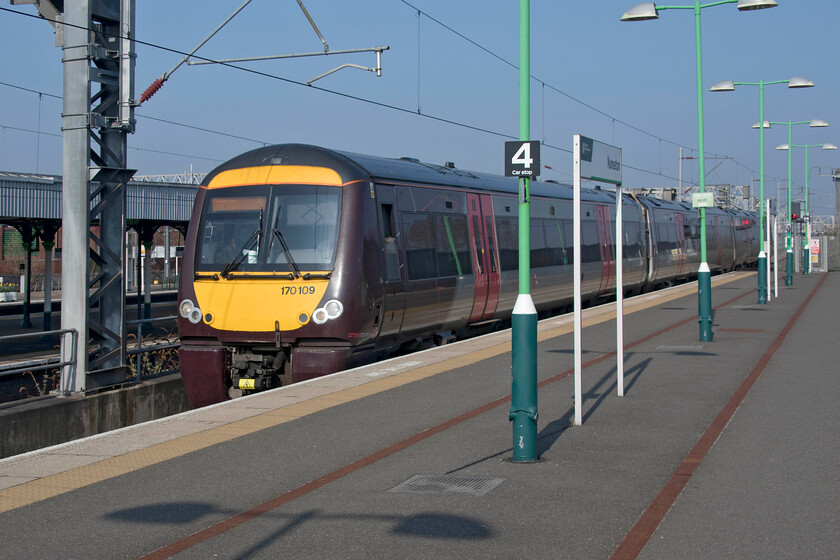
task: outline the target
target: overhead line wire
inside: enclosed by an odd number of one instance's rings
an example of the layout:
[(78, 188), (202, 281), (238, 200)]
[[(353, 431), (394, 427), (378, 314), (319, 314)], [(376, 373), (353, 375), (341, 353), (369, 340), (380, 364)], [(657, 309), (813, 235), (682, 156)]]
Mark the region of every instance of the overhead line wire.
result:
[[(677, 147), (688, 147), (683, 144), (672, 141), (640, 128), (621, 119), (617, 118), (570, 94), (546, 82), (531, 73), (530, 77), (544, 86), (593, 111), (638, 132), (668, 143)], [(488, 54), (514, 69), (518, 68), (517, 65), (468, 37), (455, 29), (416, 7), (406, 0), (399, 0), (405, 5), (422, 14), (432, 21), (473, 45)], [(716, 154), (710, 153), (710, 155), (718, 155)]]
[[(191, 58), (202, 60), (249, 73), (258, 76), (273, 79), (295, 85), (308, 87), (323, 92), (372, 105), (426, 118), (431, 120), (464, 128), (475, 131), (515, 140), (518, 136), (460, 122), (366, 98), (301, 82), (273, 74), (239, 66), (226, 62), (221, 62), (198, 55), (192, 54)], [(573, 97), (549, 84), (544, 84), (549, 88), (617, 122), (650, 136), (667, 142), (676, 146), (683, 145), (660, 137), (617, 119)], [(486, 52), (512, 66), (510, 62), (413, 6), (405, 0), (400, 1)], [(130, 38), (134, 43), (180, 55), (188, 55), (188, 53), (175, 49), (135, 38)], [(46, 19), (39, 15), (30, 14), (0, 6), (0, 10), (35, 19)], [(633, 167), (625, 164), (627, 168), (654, 175), (662, 175), (656, 172)], [(571, 153), (569, 149), (543, 143), (546, 147), (564, 152)], [(89, 28), (63, 22), (62, 25), (76, 27), (89, 30)], [(246, 140), (263, 143), (262, 141), (247, 139)], [(201, 129), (190, 125), (185, 125), (192, 128)], [(663, 176), (673, 180), (673, 177)], [(17, 86), (11, 86), (26, 90)]]

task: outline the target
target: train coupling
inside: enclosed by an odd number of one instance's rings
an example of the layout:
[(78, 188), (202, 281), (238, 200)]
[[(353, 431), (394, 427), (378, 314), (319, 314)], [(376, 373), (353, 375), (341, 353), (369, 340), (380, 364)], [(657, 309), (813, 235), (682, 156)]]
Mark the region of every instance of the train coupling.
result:
[(279, 375), (282, 371), (283, 361), (274, 356), (248, 353), (233, 354), (229, 371), (232, 382), (228, 392), (231, 398), (237, 398), (247, 394), (272, 388), (276, 383), (279, 387)]

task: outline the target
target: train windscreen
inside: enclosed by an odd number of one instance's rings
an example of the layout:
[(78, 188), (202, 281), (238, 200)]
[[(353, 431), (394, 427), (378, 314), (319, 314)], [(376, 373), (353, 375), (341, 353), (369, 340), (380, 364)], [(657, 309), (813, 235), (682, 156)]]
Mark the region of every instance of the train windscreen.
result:
[(257, 185), (208, 190), (204, 204), (197, 248), (197, 271), (211, 271), (276, 272), (297, 274), (303, 272), (326, 272), (332, 270), (336, 252), (341, 202), (341, 191), (340, 187), (301, 185)]

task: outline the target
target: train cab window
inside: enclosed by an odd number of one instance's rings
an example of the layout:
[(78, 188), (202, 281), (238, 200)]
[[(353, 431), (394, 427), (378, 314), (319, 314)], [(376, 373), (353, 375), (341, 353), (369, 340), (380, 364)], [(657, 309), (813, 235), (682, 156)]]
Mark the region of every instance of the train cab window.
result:
[(234, 189), (223, 189), (209, 192), (206, 198), (199, 237), (200, 246), (197, 252), (197, 266), (199, 270), (220, 270), (235, 259), (239, 253), (243, 252), (243, 268), (256, 263), (260, 244), (260, 227), (266, 204), (265, 191), (252, 187)]
[(297, 267), (303, 271), (328, 271), (332, 269), (337, 244), (341, 193), (338, 187), (303, 185), (254, 185), (211, 190), (206, 194), (197, 251), (197, 269), (201, 271), (219, 271), (232, 264), (232, 270), (247, 271), (291, 272)]
[[(273, 187), (266, 227), (268, 253), (265, 270), (282, 271), (292, 270), (296, 266), (305, 271), (331, 271), (337, 245), (341, 190), (335, 187), (278, 185)], [(280, 240), (281, 236), (289, 250), (288, 255)], [(295, 264), (289, 262), (290, 257)]]

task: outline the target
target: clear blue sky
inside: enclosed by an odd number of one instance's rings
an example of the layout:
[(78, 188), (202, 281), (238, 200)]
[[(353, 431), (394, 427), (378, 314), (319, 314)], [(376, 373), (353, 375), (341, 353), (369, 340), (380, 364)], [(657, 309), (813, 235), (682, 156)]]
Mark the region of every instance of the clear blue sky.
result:
[[(181, 66), (153, 98), (137, 109), (137, 132), (129, 138), (129, 166), (146, 175), (208, 170), (234, 155), (266, 143), (301, 142), (390, 157), (410, 156), (437, 163), (453, 160), (459, 168), (496, 173), (502, 171), (503, 141), (518, 136), (518, 1), (368, 0), (361, 2), (303, 0), (332, 50), (384, 46), (382, 77), (355, 69), (344, 69), (308, 87), (300, 84), (343, 63), (374, 66), (373, 53), (238, 64), (255, 72), (220, 66)], [(626, 23), (618, 20), (637, 0), (562, 1), (532, 0), (532, 138), (544, 141), (542, 160), (557, 171), (545, 170), (541, 178), (570, 181), (572, 135), (577, 132), (623, 148), (625, 187), (671, 187), (677, 184), (680, 145), (687, 155), (696, 155), (697, 137), (693, 11), (666, 10), (657, 21)], [(702, 11), (706, 152), (735, 159), (707, 161), (708, 183), (750, 184), (758, 190), (759, 140), (751, 125), (759, 120), (759, 88), (743, 86), (731, 93), (708, 93), (710, 85), (724, 79), (753, 82), (808, 77), (817, 87), (799, 91), (775, 84), (766, 88), (765, 117), (773, 121), (827, 120), (831, 128), (793, 127), (793, 144), (840, 143), (840, 81), (837, 28), (840, 6), (835, 0), (778, 0), (779, 8), (739, 13), (734, 4), (707, 8)], [(0, 10), (0, 35), (4, 54), (0, 66), (0, 167), (4, 171), (61, 173), (61, 50), (55, 46), (52, 26), (44, 21)], [(188, 52), (243, 1), (143, 0), (137, 3), (136, 38), (149, 44), (137, 44), (136, 97), (156, 78), (174, 66), (183, 56), (150, 45)], [(324, 48), (294, 0), (255, 0), (197, 54), (211, 59), (320, 51)], [(840, 166), (840, 151), (810, 150), (811, 205), (816, 214), (834, 214), (834, 188), (826, 173)], [(766, 188), (768, 197), (787, 186), (787, 153), (773, 149), (787, 140), (787, 126), (766, 130)], [(804, 149), (793, 150), (793, 197), (803, 198)], [(685, 182), (697, 182), (696, 160), (684, 161)], [(4, 5), (8, 9), (35, 15), (35, 7)]]

